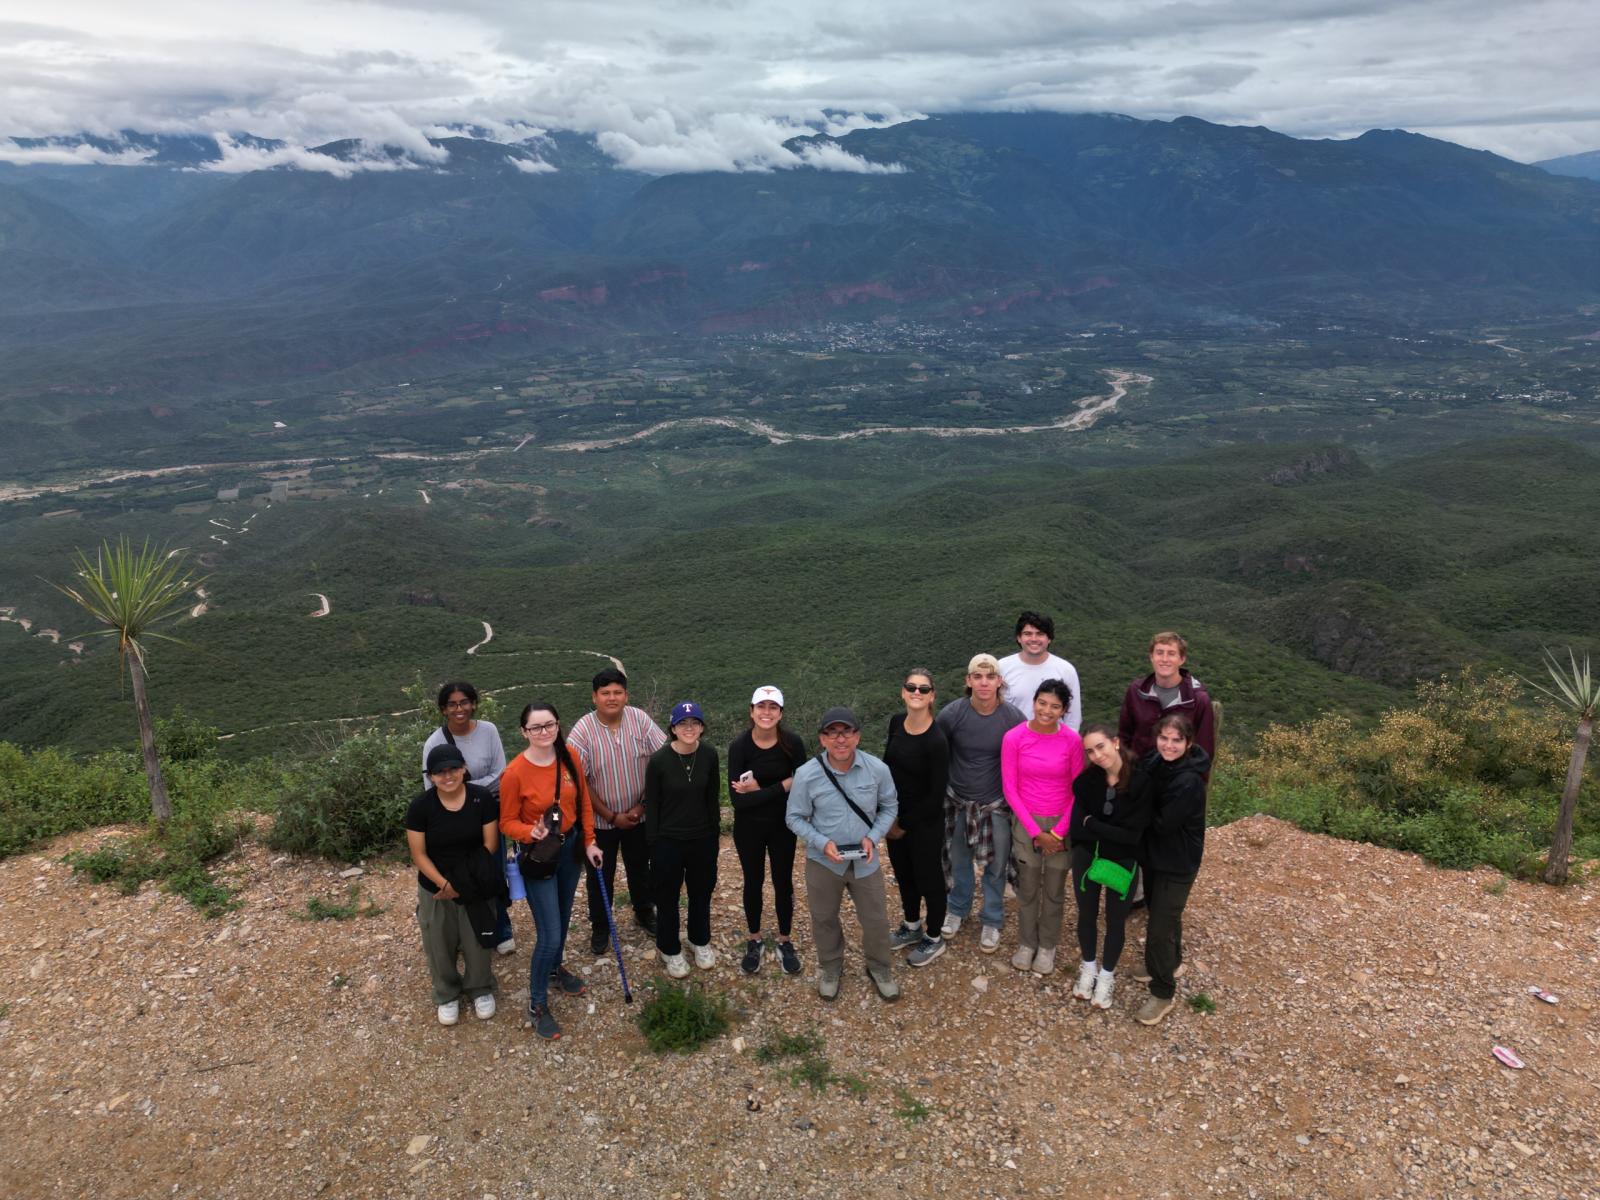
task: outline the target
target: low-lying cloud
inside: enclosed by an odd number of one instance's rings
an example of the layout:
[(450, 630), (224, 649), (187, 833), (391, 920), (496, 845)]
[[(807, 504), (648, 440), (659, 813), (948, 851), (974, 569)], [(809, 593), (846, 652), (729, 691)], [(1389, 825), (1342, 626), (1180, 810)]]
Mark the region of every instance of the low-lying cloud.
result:
[[(449, 157), (427, 139), (466, 128), (507, 143), (549, 128), (589, 133), (620, 165), (646, 171), (895, 170), (819, 141), (786, 148), (796, 135), (842, 138), (851, 130), (927, 112), (975, 110), (1114, 111), (1151, 119), (1189, 114), (1224, 123), (1262, 125), (1302, 137), (1347, 137), (1373, 127), (1404, 127), (1526, 160), (1600, 148), (1600, 107), (1588, 101), (1600, 37), (1590, 0), (1175, 0), (1063, 5), (1056, 0), (1018, 0), (986, 8), (940, 0), (800, 0), (782, 7), (731, 0), (565, 0), (561, 5), (488, 0), (279, 0), (271, 6), (200, 5), (194, 0), (80, 0), (52, 9), (0, 0), (0, 137), (228, 130), (283, 142), (276, 151), (238, 142), (213, 170), (296, 168), (339, 174), (400, 168), (390, 155), (335, 159), (313, 148), (340, 138), (399, 148), (414, 165), (441, 166)], [(0, 142), (7, 162), (136, 161), (86, 147), (39, 149)], [(516, 159), (517, 170), (541, 171), (531, 160)]]

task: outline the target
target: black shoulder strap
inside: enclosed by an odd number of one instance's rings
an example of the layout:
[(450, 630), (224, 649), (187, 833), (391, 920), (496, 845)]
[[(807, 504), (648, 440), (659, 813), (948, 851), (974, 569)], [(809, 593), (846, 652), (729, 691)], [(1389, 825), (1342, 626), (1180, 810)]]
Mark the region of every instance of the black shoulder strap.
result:
[(449, 729), (447, 724), (441, 724), (440, 731), (446, 742), (453, 748), (458, 748), (455, 738)]
[(827, 777), (849, 806), (870, 830), (873, 824), (872, 819), (860, 808), (843, 788), (836, 776), (829, 768), (825, 760), (825, 753), (819, 753), (816, 760)]

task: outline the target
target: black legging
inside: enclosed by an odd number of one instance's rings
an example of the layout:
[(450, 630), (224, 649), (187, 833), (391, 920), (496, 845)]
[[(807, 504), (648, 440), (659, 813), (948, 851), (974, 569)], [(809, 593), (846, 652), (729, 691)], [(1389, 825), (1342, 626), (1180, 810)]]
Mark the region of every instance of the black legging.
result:
[(753, 933), (762, 930), (763, 894), (767, 861), (771, 863), (774, 900), (779, 934), (787, 938), (791, 933), (794, 904), (793, 870), (798, 838), (780, 820), (744, 819), (735, 814), (733, 840), (741, 865), (743, 878), (742, 899), (748, 930)]
[(924, 903), (926, 907), (926, 936), (939, 937), (946, 916), (947, 898), (942, 861), (944, 834), (942, 817), (936, 816), (932, 821), (909, 829), (899, 839), (886, 839), (885, 844), (901, 896), (905, 922), (909, 925), (921, 919)]
[(1103, 891), (1105, 900), (1105, 929), (1104, 948), (1099, 960), (1101, 968), (1107, 971), (1114, 971), (1124, 947), (1126, 918), (1131, 907), (1130, 901), (1084, 877), (1094, 859), (1094, 846), (1076, 843), (1071, 849), (1072, 861), (1073, 892), (1078, 908), (1077, 929), (1082, 961), (1095, 962), (1100, 904)]

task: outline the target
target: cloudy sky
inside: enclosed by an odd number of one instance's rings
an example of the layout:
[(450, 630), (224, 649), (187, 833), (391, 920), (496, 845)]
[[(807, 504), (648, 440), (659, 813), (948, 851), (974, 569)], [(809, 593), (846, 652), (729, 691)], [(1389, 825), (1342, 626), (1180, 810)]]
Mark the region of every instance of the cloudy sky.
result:
[(808, 124), (844, 132), (854, 125), (938, 110), (1115, 111), (1153, 119), (1188, 114), (1223, 123), (1260, 124), (1300, 137), (1344, 137), (1375, 127), (1401, 127), (1527, 161), (1600, 148), (1600, 6), (1593, 0), (1091, 0), (1081, 3), (998, 0), (982, 5), (931, 0), (487, 0), (275, 0), (271, 4), (233, 0), (0, 0), (0, 138), (135, 129), (159, 132), (249, 132), (306, 146), (349, 135), (419, 147), (442, 126), (475, 123), (509, 140), (551, 127), (594, 133), (623, 164), (656, 171), (794, 166), (782, 142)]

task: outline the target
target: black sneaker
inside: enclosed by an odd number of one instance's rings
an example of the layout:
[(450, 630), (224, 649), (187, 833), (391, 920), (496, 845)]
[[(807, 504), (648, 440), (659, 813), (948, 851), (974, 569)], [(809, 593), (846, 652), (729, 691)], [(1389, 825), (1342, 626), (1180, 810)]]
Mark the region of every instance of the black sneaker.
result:
[(746, 975), (752, 975), (758, 972), (762, 962), (764, 953), (764, 943), (762, 939), (752, 938), (747, 940), (746, 950), (740, 962), (740, 968)]
[(920, 923), (914, 927), (906, 922), (902, 922), (890, 935), (890, 946), (892, 950), (900, 950), (917, 945), (924, 936)]
[(784, 973), (790, 975), (798, 975), (802, 969), (801, 961), (791, 941), (783, 940), (778, 942), (778, 952)]
[(640, 928), (653, 937), (657, 934), (657, 925), (656, 916), (653, 910), (636, 910), (635, 915), (636, 921)]
[(556, 969), (551, 972), (550, 981), (565, 994), (575, 996), (582, 996), (587, 990), (587, 985), (580, 977), (570, 972), (563, 966), (558, 965)]
[(561, 1035), (561, 1030), (548, 1005), (530, 1005), (527, 1016), (536, 1034), (544, 1040), (557, 1040)]
[(609, 934), (607, 929), (594, 929), (591, 934), (590, 946), (592, 954), (598, 956), (606, 954), (609, 948)]

